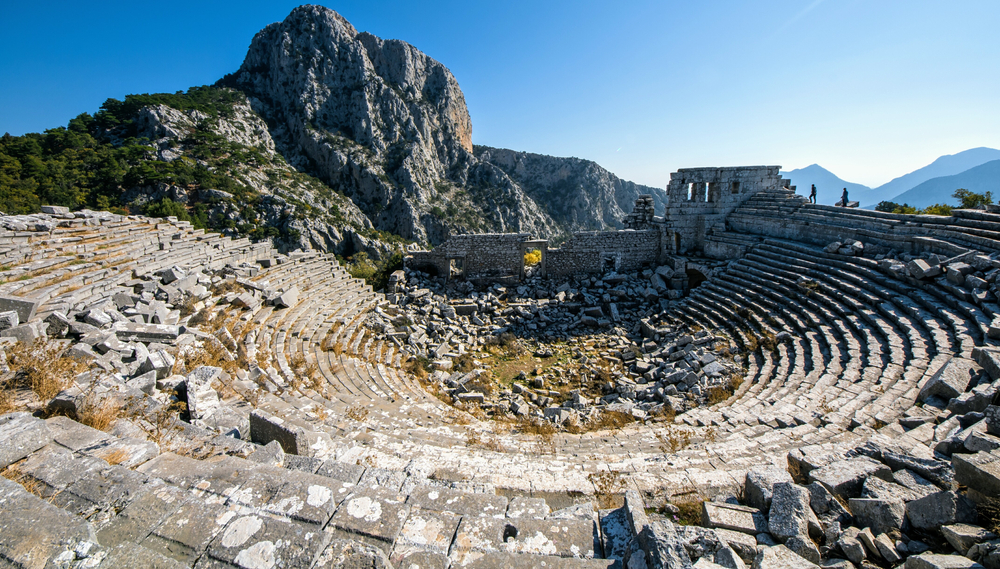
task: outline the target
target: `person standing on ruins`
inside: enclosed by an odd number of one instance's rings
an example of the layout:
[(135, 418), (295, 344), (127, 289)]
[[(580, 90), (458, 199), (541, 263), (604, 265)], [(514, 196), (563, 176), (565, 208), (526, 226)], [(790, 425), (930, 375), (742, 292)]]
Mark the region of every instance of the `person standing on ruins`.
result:
[(848, 207), (848, 191), (846, 187), (843, 190), (841, 202), (840, 206), (844, 207)]
[(817, 190), (815, 184), (812, 184), (811, 188), (811, 192), (809, 196), (810, 203), (816, 204), (817, 202)]

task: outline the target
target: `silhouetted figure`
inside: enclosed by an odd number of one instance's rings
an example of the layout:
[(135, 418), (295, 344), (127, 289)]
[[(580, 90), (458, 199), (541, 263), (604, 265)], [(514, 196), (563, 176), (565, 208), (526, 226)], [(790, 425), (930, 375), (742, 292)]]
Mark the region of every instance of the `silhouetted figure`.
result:
[(812, 184), (811, 188), (811, 192), (809, 196), (810, 203), (814, 203), (813, 204), (817, 203), (817, 190), (815, 184)]
[(843, 190), (841, 202), (840, 206), (847, 207), (848, 205), (848, 191), (846, 187)]

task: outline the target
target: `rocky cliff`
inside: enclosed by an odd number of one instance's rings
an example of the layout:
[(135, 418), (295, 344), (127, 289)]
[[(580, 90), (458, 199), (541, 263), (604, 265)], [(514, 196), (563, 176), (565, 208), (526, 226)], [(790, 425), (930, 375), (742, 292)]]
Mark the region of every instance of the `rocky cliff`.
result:
[(657, 213), (664, 210), (666, 194), (663, 189), (638, 184), (621, 179), (592, 161), (575, 158), (565, 158), (476, 145), (474, 152), (477, 158), (500, 168), (563, 228), (568, 231), (622, 229), (622, 218), (631, 210), (636, 198), (644, 194), (652, 195)]

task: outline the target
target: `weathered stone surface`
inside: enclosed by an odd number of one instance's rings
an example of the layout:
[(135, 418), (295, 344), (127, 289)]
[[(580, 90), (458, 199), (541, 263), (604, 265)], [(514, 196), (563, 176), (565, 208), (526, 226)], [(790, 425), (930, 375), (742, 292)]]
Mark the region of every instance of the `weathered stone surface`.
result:
[(906, 518), (907, 506), (900, 500), (889, 500), (865, 498), (851, 498), (850, 503), (850, 509), (858, 525), (870, 528), (873, 534), (879, 534), (901, 529)]
[(911, 502), (906, 505), (906, 515), (913, 527), (923, 530), (938, 530), (941, 526), (957, 523), (974, 523), (976, 519), (976, 512), (974, 503), (964, 496), (951, 491), (946, 492), (939, 492)]
[(940, 528), (942, 534), (948, 542), (958, 552), (963, 555), (967, 555), (970, 548), (974, 545), (985, 541), (998, 539), (995, 534), (981, 527), (963, 523), (955, 524), (945, 525)]
[(960, 395), (965, 392), (971, 380), (978, 375), (978, 365), (971, 360), (963, 358), (953, 357), (933, 375), (921, 389), (919, 399), (925, 402), (929, 397), (937, 396), (947, 400)]
[(123, 542), (111, 549), (99, 567), (103, 569), (183, 569), (190, 566), (189, 565), (146, 548), (129, 542)]
[(18, 314), (16, 311), (7, 311), (3, 312), (0, 312), (0, 331), (6, 330), (18, 326), (20, 322)]
[(790, 538), (798, 536), (808, 538), (808, 525), (812, 512), (810, 506), (811, 495), (807, 489), (790, 482), (780, 482), (773, 485), (773, 497), (768, 522), (769, 533), (782, 542)]
[(819, 566), (801, 557), (783, 545), (778, 545), (770, 547), (762, 547), (753, 564), (753, 569), (818, 569)]
[(748, 506), (759, 509), (764, 513), (769, 512), (772, 496), (772, 486), (779, 482), (792, 482), (792, 476), (784, 469), (774, 466), (752, 468), (747, 472), (745, 480), (746, 501)]
[(0, 477), (0, 524), (0, 559), (14, 567), (40, 567), (57, 566), (54, 562), (57, 558), (65, 559), (64, 555), (70, 551), (69, 560), (77, 559), (72, 553), (79, 545), (89, 543), (96, 544), (97, 540), (92, 527), (84, 520), (29, 493), (17, 483)]
[(292, 307), (298, 304), (298, 297), (299, 291), (297, 285), (294, 285), (273, 300), (274, 304), (279, 307), (288, 308)]
[(40, 303), (35, 300), (17, 297), (0, 297), (0, 312), (13, 311), (17, 313), (20, 323), (28, 323), (34, 316)]
[[(682, 542), (678, 537), (675, 529), (669, 521), (662, 523), (651, 523), (645, 513), (643, 500), (635, 490), (627, 490), (625, 498), (625, 508), (628, 520), (633, 532), (643, 551), (648, 565), (654, 567), (667, 567), (673, 569), (688, 569), (692, 568), (692, 563)], [(706, 514), (703, 508), (703, 519)]]
[(836, 544), (850, 561), (858, 566), (867, 558), (866, 549), (858, 537), (859, 533), (858, 529), (853, 527), (849, 527), (841, 535)]
[(379, 548), (354, 540), (332, 539), (320, 555), (314, 567), (318, 569), (393, 569), (393, 565), (385, 552)]
[(209, 546), (208, 553), (212, 558), (243, 567), (282, 567), (308, 569), (332, 537), (328, 533), (320, 531), (315, 525), (255, 515), (247, 515), (235, 518), (215, 538)]
[(45, 421), (34, 417), (28, 412), (14, 412), (0, 416), (0, 469), (26, 457), (30, 454), (46, 445), (52, 441), (52, 436)]
[(755, 508), (730, 504), (710, 502), (703, 502), (701, 522), (703, 526), (713, 528), (722, 528), (753, 535), (769, 532), (767, 518)]
[(180, 334), (179, 326), (166, 324), (146, 324), (131, 322), (119, 322), (114, 325), (114, 331), (119, 340), (126, 342), (143, 342), (145, 343), (156, 342), (167, 344), (172, 344), (176, 341)]
[(221, 368), (210, 366), (199, 366), (190, 372), (186, 377), (186, 388), (188, 411), (192, 420), (206, 419), (219, 408), (221, 403), (218, 395), (211, 385), (224, 373)]
[(818, 482), (835, 494), (845, 498), (856, 498), (860, 496), (864, 481), (869, 476), (877, 476), (885, 480), (892, 481), (892, 472), (886, 465), (864, 456), (844, 460), (836, 461), (826, 466), (811, 471), (809, 475), (811, 481)]
[(407, 503), (425, 510), (444, 512), (461, 515), (487, 516), (497, 518), (503, 518), (508, 510), (508, 501), (506, 497), (486, 494), (474, 494), (433, 486), (419, 486), (410, 492)]
[(528, 498), (519, 496), (511, 499), (507, 507), (506, 517), (513, 518), (525, 517), (539, 519), (544, 519), (550, 512), (550, 508), (543, 498)]
[(344, 538), (354, 534), (366, 537), (373, 544), (388, 552), (402, 528), (410, 510), (410, 506), (404, 504), (405, 496), (371, 489), (365, 489), (354, 492), (347, 496), (330, 521), (330, 525), (340, 531), (339, 537)]
[(304, 430), (264, 411), (257, 409), (250, 414), (250, 433), (251, 441), (261, 445), (265, 445), (272, 441), (278, 441), (284, 451), (289, 454), (306, 454), (307, 441)]
[(277, 467), (284, 467), (285, 458), (285, 454), (280, 444), (277, 440), (273, 440), (254, 451), (247, 459), (250, 461)]
[(911, 556), (906, 559), (905, 569), (984, 569), (983, 566), (965, 557), (956, 555), (945, 555), (925, 553)]

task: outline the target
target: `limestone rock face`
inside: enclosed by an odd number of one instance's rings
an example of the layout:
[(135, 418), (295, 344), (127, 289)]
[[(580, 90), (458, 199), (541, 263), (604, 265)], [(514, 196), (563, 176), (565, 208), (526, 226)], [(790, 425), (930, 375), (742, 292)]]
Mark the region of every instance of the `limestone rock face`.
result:
[[(295, 166), (310, 171), (332, 186), (343, 190), (379, 228), (421, 241), (440, 242), (454, 230), (488, 229), (493, 231), (551, 233), (555, 224), (500, 169), (475, 159), (471, 139), (471, 123), (464, 97), (453, 75), (446, 67), (403, 41), (382, 39), (358, 31), (336, 12), (316, 5), (295, 8), (284, 21), (270, 25), (255, 36), (241, 69), (219, 83), (240, 89), (250, 97), (255, 110), (267, 120), (278, 150)], [(476, 228), (477, 219), (487, 227)]]
[(651, 195), (655, 212), (663, 213), (667, 194), (662, 189), (642, 185), (621, 179), (592, 161), (575, 158), (563, 158), (476, 145), (475, 156), (498, 167), (513, 180), (558, 223), (572, 231), (618, 229), (623, 227), (622, 220), (628, 212), (622, 206), (630, 207), (640, 195)]

